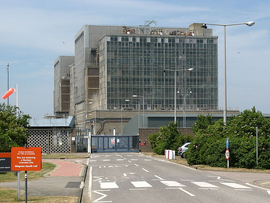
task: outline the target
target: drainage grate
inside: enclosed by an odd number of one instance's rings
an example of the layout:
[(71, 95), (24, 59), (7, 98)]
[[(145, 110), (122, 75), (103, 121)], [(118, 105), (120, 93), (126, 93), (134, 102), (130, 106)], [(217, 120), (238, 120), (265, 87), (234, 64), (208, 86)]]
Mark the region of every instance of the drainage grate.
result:
[(80, 188), (80, 186), (81, 182), (68, 182), (65, 188)]

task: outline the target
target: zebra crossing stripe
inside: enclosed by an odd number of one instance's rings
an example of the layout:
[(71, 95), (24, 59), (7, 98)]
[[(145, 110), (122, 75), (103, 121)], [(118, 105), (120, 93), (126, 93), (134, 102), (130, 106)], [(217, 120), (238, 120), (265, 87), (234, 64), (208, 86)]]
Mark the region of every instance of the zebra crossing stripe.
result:
[(224, 185), (231, 187), (235, 189), (251, 189), (251, 188), (246, 186), (235, 183), (221, 183)]
[(108, 189), (119, 188), (117, 184), (114, 182), (101, 182), (100, 184), (100, 188), (104, 189)]
[(182, 184), (175, 181), (159, 181), (169, 187), (182, 187), (185, 185), (182, 185)]
[(206, 182), (191, 182), (194, 184), (202, 188), (217, 188), (219, 187)]
[(134, 185), (134, 187), (138, 188), (145, 187), (152, 187), (150, 184), (145, 181), (132, 181), (134, 182), (130, 182)]

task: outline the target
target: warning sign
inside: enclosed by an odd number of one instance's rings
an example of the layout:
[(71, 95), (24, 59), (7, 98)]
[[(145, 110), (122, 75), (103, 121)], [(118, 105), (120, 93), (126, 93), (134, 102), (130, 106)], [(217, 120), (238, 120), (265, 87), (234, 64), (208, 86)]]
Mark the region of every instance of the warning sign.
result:
[(27, 148), (21, 147), (13, 147), (11, 150), (11, 170), (14, 171), (40, 171), (42, 166), (42, 148), (40, 147), (31, 147)]

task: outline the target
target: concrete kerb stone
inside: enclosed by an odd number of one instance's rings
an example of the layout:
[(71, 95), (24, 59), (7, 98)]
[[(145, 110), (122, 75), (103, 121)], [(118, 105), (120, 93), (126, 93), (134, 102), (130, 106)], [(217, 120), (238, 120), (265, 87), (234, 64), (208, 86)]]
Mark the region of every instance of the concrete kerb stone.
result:
[(81, 203), (82, 201), (84, 187), (87, 174), (88, 168), (88, 164), (83, 166), (82, 177), (82, 182), (81, 182), (79, 194), (78, 199), (78, 203)]

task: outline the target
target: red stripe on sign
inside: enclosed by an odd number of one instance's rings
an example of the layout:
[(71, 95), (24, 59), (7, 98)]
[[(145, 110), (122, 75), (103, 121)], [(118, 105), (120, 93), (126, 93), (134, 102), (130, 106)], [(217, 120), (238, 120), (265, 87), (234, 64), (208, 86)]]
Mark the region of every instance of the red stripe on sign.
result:
[(0, 153), (0, 157), (3, 158), (11, 157), (11, 153)]

